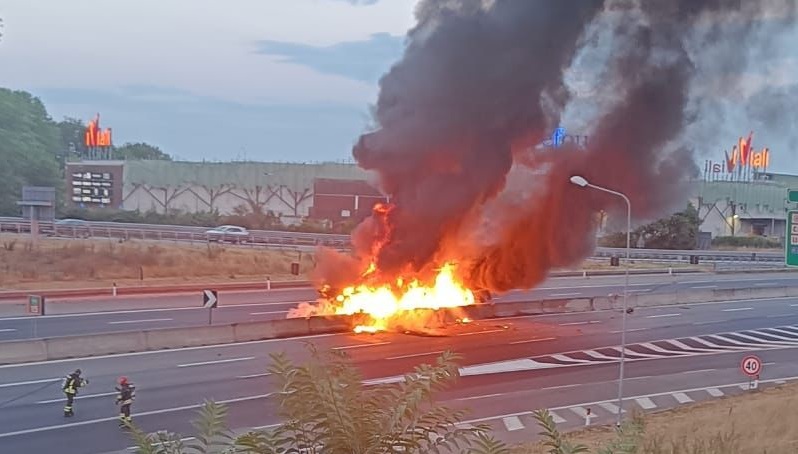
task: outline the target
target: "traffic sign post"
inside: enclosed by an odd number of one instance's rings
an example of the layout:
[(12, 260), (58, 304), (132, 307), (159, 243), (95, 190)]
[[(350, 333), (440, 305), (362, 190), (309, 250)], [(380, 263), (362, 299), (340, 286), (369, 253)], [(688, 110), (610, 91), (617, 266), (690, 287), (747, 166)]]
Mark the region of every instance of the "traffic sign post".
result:
[(212, 323), (212, 317), (213, 309), (218, 306), (218, 292), (215, 290), (203, 290), (203, 307), (209, 309), (209, 325), (213, 324)]
[(787, 212), (787, 223), (786, 221), (787, 229), (785, 239), (785, 262), (786, 266), (791, 266), (795, 267), (798, 266), (798, 210), (792, 210)]
[(45, 300), (43, 296), (35, 295), (29, 295), (28, 300), (28, 313), (35, 315), (44, 315), (45, 311)]
[(749, 389), (757, 389), (760, 374), (761, 374), (763, 365), (761, 359), (755, 355), (750, 355), (743, 358), (740, 365), (742, 372), (749, 377)]

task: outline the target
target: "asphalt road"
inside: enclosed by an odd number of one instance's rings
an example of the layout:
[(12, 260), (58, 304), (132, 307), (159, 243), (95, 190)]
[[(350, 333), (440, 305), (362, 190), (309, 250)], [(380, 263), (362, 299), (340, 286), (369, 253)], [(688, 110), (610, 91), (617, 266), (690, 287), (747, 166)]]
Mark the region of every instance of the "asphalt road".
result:
[[(61, 299), (48, 301), (48, 316), (13, 315), (0, 318), (0, 341), (8, 340), (159, 328), (192, 326), (209, 324), (208, 310), (201, 308), (202, 296), (197, 294), (155, 295)], [(631, 293), (668, 293), (680, 291), (741, 288), (761, 288), (798, 285), (798, 273), (715, 274), (660, 276), (631, 276)], [(312, 301), (317, 295), (312, 288), (263, 291), (219, 292), (220, 307), (214, 311), (212, 321), (216, 324), (286, 318), (289, 310), (302, 302)], [(623, 276), (582, 278), (552, 278), (531, 291), (512, 291), (498, 297), (497, 302), (503, 302), (547, 298), (573, 298), (619, 294), (623, 292)], [(5, 308), (6, 313), (23, 314), (23, 304), (0, 303), (0, 312)]]
[[(235, 428), (266, 426), (277, 422), (271, 377), (264, 374), (270, 353), (284, 352), (298, 362), (307, 357), (303, 343), (310, 341), (321, 347), (347, 350), (367, 380), (390, 381), (419, 363), (431, 361), (443, 350), (451, 349), (463, 355), (462, 379), (440, 399), (448, 405), (471, 409), (470, 421), (490, 423), (501, 437), (511, 441), (533, 438), (536, 431), (528, 412), (541, 407), (554, 408), (561, 427), (583, 425), (586, 407), (596, 415), (594, 423), (612, 421), (617, 389), (617, 367), (620, 315), (612, 311), (587, 313), (556, 314), (480, 322), (450, 328), (450, 337), (417, 337), (388, 333), (373, 335), (341, 334), (143, 353), (0, 367), (0, 452), (58, 452), (64, 454), (92, 454), (122, 451), (131, 443), (116, 427), (112, 392), (116, 376), (127, 375), (137, 386), (138, 399), (134, 407), (135, 422), (148, 431), (167, 429), (191, 434), (189, 423), (198, 404), (207, 398), (229, 403), (231, 424)], [(747, 382), (738, 369), (742, 356), (755, 351), (764, 361), (763, 384), (798, 378), (798, 298), (775, 298), (757, 300), (696, 304), (638, 309), (629, 318), (626, 394), (630, 397), (625, 408), (661, 409), (692, 401), (743, 392), (739, 385)], [(91, 382), (77, 401), (75, 418), (65, 420), (61, 415), (63, 404), (58, 379), (79, 366)]]

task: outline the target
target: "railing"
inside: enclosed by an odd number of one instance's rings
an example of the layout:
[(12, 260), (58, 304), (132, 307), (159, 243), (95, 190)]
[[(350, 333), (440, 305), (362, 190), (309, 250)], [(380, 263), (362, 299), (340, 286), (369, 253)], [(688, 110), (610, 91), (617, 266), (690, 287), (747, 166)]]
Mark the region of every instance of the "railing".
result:
[[(39, 230), (42, 235), (70, 238), (101, 238), (126, 240), (131, 239), (202, 243), (212, 242), (220, 236), (207, 234), (208, 227), (163, 225), (105, 222), (87, 222), (83, 225), (75, 226), (39, 222)], [(239, 243), (243, 246), (281, 248), (294, 248), (313, 247), (321, 245), (341, 249), (351, 248), (350, 235), (279, 231), (251, 230), (248, 236), (239, 239), (231, 235), (223, 238), (225, 242)], [(631, 258), (641, 260), (656, 260), (678, 262), (689, 262), (692, 255), (698, 257), (699, 262), (756, 263), (774, 265), (784, 262), (784, 254), (779, 252), (680, 250), (632, 249)], [(30, 233), (30, 222), (20, 218), (0, 218), (0, 232), (13, 233)], [(596, 258), (625, 257), (625, 249), (598, 247), (592, 256)]]

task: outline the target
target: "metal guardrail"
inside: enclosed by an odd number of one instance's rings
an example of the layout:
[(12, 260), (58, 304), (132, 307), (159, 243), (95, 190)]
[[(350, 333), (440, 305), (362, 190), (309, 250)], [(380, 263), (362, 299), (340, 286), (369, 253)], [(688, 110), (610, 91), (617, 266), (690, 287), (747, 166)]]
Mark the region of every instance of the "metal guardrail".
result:
[[(45, 235), (70, 238), (97, 238), (154, 240), (199, 243), (206, 243), (213, 240), (205, 232), (211, 228), (205, 227), (86, 221), (85, 226), (61, 226), (50, 223), (39, 223), (40, 232)], [(646, 249), (631, 249), (631, 259), (657, 260), (689, 263), (692, 256), (698, 257), (699, 262), (755, 262), (773, 264), (784, 263), (784, 254), (779, 252), (748, 251), (667, 250)], [(342, 249), (351, 247), (349, 235), (283, 231), (249, 230), (250, 235), (241, 241), (242, 245), (251, 246), (293, 248), (314, 247), (320, 245)], [(0, 217), (0, 232), (30, 233), (30, 222), (20, 218)], [(598, 247), (592, 256), (596, 258), (625, 257), (625, 249)]]

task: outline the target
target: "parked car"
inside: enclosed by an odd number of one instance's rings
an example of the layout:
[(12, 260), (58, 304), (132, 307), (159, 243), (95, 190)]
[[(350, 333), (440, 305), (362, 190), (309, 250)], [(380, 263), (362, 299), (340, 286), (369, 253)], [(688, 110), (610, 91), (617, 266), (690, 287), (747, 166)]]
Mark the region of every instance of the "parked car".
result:
[(88, 238), (90, 235), (88, 222), (80, 219), (71, 219), (62, 219), (57, 221), (53, 224), (52, 235), (56, 236), (75, 237), (79, 237)]
[(208, 241), (215, 242), (229, 242), (239, 244), (243, 243), (249, 240), (250, 234), (245, 228), (237, 226), (227, 225), (223, 225), (209, 230), (205, 232)]

